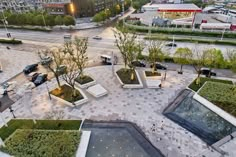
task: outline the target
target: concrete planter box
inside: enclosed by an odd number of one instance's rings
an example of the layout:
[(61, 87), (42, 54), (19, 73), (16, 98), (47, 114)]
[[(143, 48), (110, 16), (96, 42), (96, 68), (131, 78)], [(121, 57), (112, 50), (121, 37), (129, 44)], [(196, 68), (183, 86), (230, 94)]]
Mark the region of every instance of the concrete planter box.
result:
[(143, 74), (146, 82), (147, 88), (161, 88), (162, 76), (146, 76), (145, 70), (144, 72), (143, 70)]
[(217, 106), (212, 103), (203, 97), (199, 95), (196, 92), (193, 97), (194, 99), (198, 101), (206, 107), (214, 112), (221, 117), (229, 122), (233, 125), (236, 126), (236, 118), (231, 115)]
[(82, 131), (82, 133), (80, 143), (76, 153), (76, 157), (86, 157), (86, 154), (90, 138), (91, 134), (91, 131)]
[(90, 76), (88, 77), (90, 77), (94, 80), (93, 81), (83, 84), (81, 84), (76, 81), (75, 82), (76, 86), (78, 86), (78, 87), (83, 89), (86, 88), (87, 88), (91, 86), (96, 84), (96, 80)]
[(135, 73), (139, 82), (139, 84), (124, 84), (121, 80), (117, 73), (115, 71), (115, 74), (118, 80), (124, 89), (125, 88), (143, 88), (143, 84), (139, 75), (137, 71), (135, 69)]
[(145, 71), (147, 70), (143, 71), (144, 78), (147, 80), (149, 79), (154, 80), (162, 80), (162, 76), (146, 76), (146, 75)]
[(83, 92), (83, 91), (78, 88), (75, 89), (78, 90), (83, 97), (84, 98), (73, 103), (76, 105), (74, 105), (71, 103), (67, 101), (56, 96), (52, 94), (51, 95), (52, 98), (56, 100), (69, 106), (72, 107), (78, 106), (87, 102), (88, 102), (88, 98), (87, 97)]

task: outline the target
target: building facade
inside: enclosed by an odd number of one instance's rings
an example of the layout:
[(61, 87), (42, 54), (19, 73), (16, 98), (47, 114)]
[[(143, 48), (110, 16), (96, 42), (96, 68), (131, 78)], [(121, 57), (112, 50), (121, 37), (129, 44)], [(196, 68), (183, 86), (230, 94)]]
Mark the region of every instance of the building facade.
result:
[(16, 12), (26, 12), (32, 9), (33, 9), (33, 5), (32, 5), (27, 1), (29, 0), (1, 0), (0, 3), (0, 11), (9, 10)]

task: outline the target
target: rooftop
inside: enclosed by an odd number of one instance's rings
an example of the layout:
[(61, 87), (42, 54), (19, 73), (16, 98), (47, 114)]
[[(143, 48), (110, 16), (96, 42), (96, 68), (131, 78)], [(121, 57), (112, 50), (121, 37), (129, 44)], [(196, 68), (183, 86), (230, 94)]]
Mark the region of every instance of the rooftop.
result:
[(189, 12), (187, 11), (192, 12), (200, 12), (203, 10), (194, 4), (153, 4), (149, 3), (145, 5), (144, 4), (143, 8), (154, 8), (158, 10), (159, 11), (178, 11), (182, 12), (180, 11)]

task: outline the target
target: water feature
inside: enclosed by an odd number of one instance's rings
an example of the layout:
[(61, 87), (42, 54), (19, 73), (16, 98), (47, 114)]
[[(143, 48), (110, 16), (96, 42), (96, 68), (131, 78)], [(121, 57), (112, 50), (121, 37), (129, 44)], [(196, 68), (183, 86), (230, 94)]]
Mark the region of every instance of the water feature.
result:
[(160, 151), (155, 148), (138, 130), (129, 123), (101, 123), (91, 124), (85, 122), (82, 128), (84, 130), (90, 130), (91, 134), (89, 144), (87, 151), (86, 157), (93, 157), (97, 156), (106, 157), (160, 157), (164, 156), (160, 153)]
[(193, 93), (189, 91), (185, 91), (169, 106), (164, 112), (164, 114), (169, 118), (177, 123), (181, 126), (194, 133), (195, 134), (208, 144), (210, 145), (220, 140), (226, 136), (229, 135), (235, 131), (236, 131), (236, 127), (209, 109), (207, 108), (199, 102), (192, 98), (193, 94)]

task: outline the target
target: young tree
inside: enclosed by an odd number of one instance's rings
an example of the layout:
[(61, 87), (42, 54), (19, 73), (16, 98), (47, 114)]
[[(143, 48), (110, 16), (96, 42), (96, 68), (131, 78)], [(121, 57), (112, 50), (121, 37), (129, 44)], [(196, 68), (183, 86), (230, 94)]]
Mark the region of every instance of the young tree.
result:
[(210, 72), (212, 68), (216, 68), (221, 66), (224, 62), (224, 58), (223, 55), (220, 50), (214, 49), (216, 48), (210, 48), (212, 49), (207, 49), (205, 50), (206, 56), (206, 64), (210, 69), (208, 76), (209, 77), (211, 77), (211, 73)]
[(81, 38), (83, 39), (76, 37), (75, 36), (73, 43), (72, 43), (74, 47), (74, 48), (72, 51), (70, 44), (71, 43), (69, 43), (65, 45), (66, 47), (66, 53), (69, 53), (72, 58), (73, 62), (75, 62), (79, 71), (80, 71), (80, 76), (82, 79), (83, 75), (83, 72), (85, 67), (86, 67), (88, 59), (87, 54), (87, 48), (88, 42), (88, 38)]
[(87, 38), (83, 39), (80, 39), (76, 37), (74, 41), (65, 43), (63, 50), (63, 53), (67, 56), (65, 57), (64, 58), (63, 63), (67, 66), (66, 73), (63, 75), (62, 76), (63, 80), (72, 88), (72, 95), (74, 98), (78, 96), (75, 87), (75, 79), (80, 77), (83, 73), (83, 70), (86, 65), (88, 59), (86, 55), (87, 46), (88, 40)]
[(206, 66), (207, 58), (207, 54), (205, 50), (201, 48), (197, 45), (194, 46), (196, 47), (192, 50), (193, 56), (191, 62), (191, 63), (196, 71), (198, 75), (197, 76), (196, 84), (200, 84), (200, 79), (201, 69), (205, 64)]
[(180, 70), (181, 75), (183, 73), (182, 69), (184, 64), (189, 64), (192, 56), (192, 52), (189, 48), (185, 47), (187, 48), (178, 48), (175, 53), (174, 56), (174, 62), (176, 62), (176, 63), (181, 65)]
[(157, 70), (155, 65), (157, 61), (163, 61), (163, 60), (165, 56), (165, 55), (162, 50), (163, 44), (163, 42), (151, 40), (149, 45), (148, 48), (149, 54), (148, 59), (152, 67), (152, 73), (153, 73)]
[(63, 61), (65, 56), (64, 52), (63, 54), (60, 48), (56, 48), (56, 49), (47, 50), (43, 51), (39, 51), (38, 54), (41, 60), (42, 60), (47, 57), (51, 57), (52, 59), (52, 61), (50, 62), (46, 62), (44, 65), (47, 69), (53, 73), (56, 79), (58, 86), (59, 89), (61, 89), (61, 86), (59, 77), (60, 75), (57, 70), (61, 68), (60, 67), (63, 63)]
[(63, 18), (59, 15), (57, 15), (54, 22), (56, 26), (57, 25), (63, 25)]
[(227, 54), (228, 60), (231, 66), (231, 70), (236, 73), (236, 49), (227, 49)]
[(73, 17), (68, 15), (64, 17), (63, 21), (66, 26), (73, 25), (75, 25), (75, 21)]
[(124, 61), (125, 67), (126, 70), (129, 63), (131, 58), (133, 58), (131, 52), (134, 52), (134, 47), (135, 49), (137, 35), (134, 33), (129, 32), (126, 28), (122, 28), (121, 31), (115, 30), (114, 31), (115, 40), (115, 44), (118, 48), (121, 54)]

